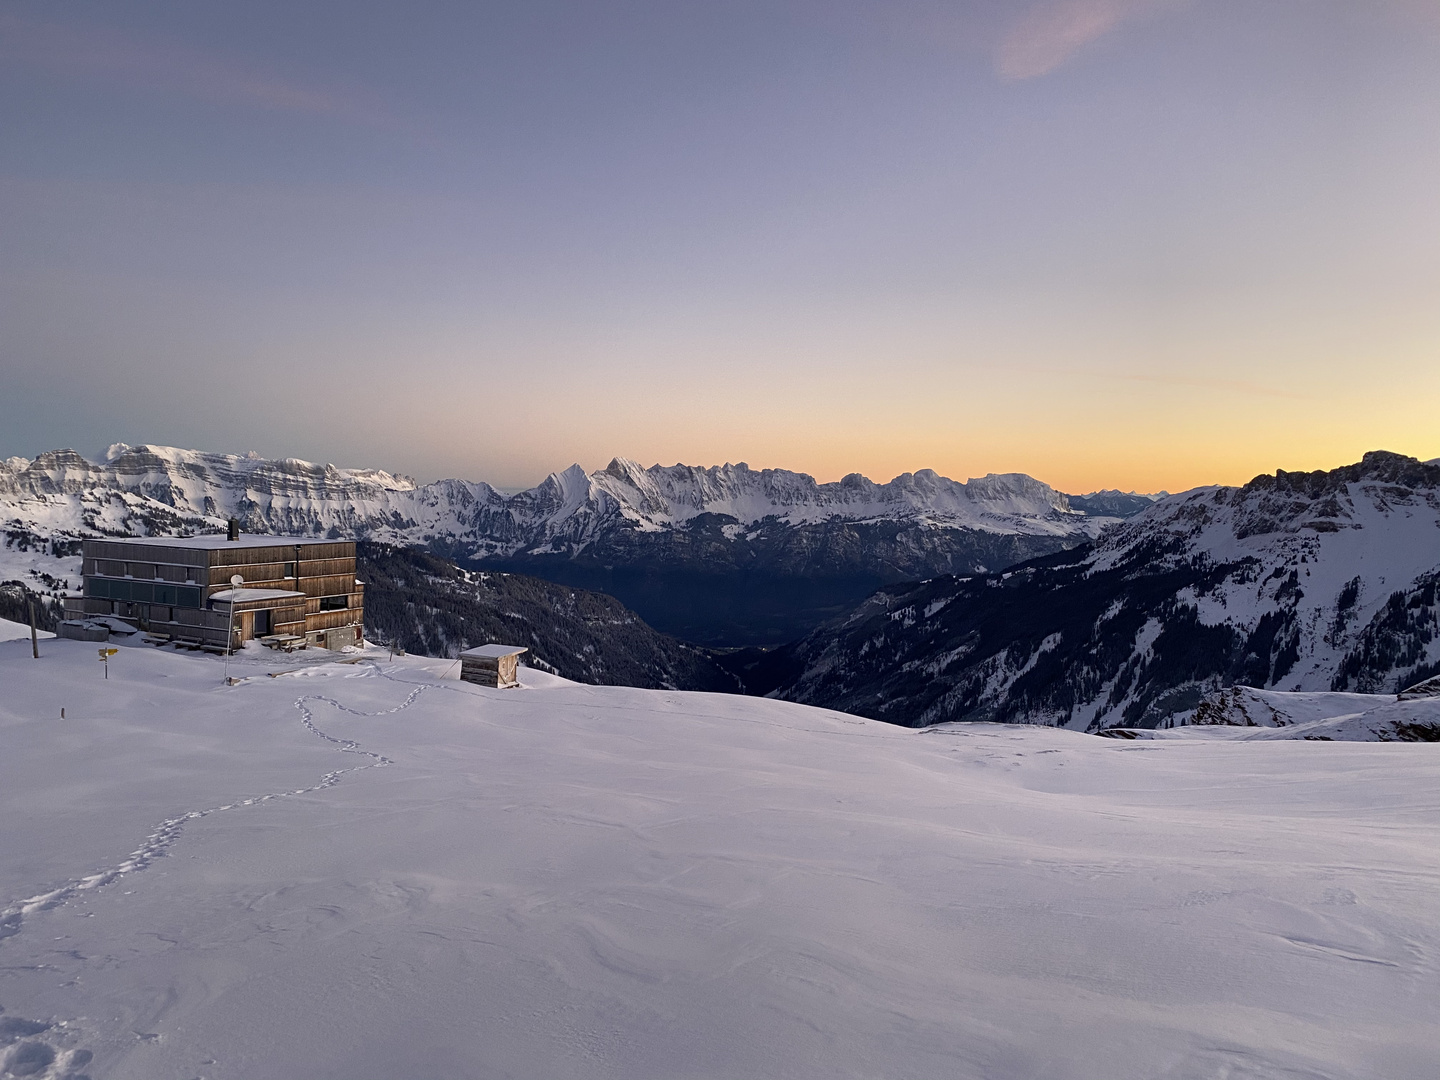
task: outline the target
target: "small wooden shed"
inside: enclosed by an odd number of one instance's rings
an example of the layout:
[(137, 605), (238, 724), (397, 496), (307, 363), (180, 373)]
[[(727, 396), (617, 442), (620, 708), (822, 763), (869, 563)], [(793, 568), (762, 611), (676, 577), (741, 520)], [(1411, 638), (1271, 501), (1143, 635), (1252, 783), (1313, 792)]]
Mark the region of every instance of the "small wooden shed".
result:
[(520, 655), (528, 651), (526, 647), (510, 646), (492, 643), (465, 651), (460, 654), (462, 680), (486, 686), (504, 688), (518, 686), (517, 670)]

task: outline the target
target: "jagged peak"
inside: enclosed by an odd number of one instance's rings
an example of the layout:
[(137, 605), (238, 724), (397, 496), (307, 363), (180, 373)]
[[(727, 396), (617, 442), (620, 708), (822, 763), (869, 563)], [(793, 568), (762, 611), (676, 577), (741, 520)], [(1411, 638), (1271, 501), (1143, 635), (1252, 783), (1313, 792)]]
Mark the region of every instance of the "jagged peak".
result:
[(642, 482), (642, 478), (648, 477), (653, 470), (657, 470), (661, 467), (657, 465), (647, 469), (638, 462), (632, 459), (616, 456), (609, 463), (601, 472), (623, 482), (633, 485)]
[(43, 452), (30, 462), (29, 469), (36, 470), (47, 470), (55, 468), (73, 468), (78, 467), (87, 468), (91, 467), (91, 463), (74, 449), (64, 448), (55, 450)]
[(1260, 474), (1243, 486), (1242, 493), (1280, 491), (1313, 498), (1333, 493), (1350, 483), (1375, 481), (1413, 486), (1440, 486), (1440, 467), (1410, 456), (1382, 450), (1365, 452), (1360, 462), (1327, 470), (1291, 472), (1277, 469), (1274, 474)]
[(1052, 488), (1024, 474), (994, 474), (965, 485), (926, 468), (880, 485), (855, 471), (836, 482), (820, 483), (808, 473), (772, 468), (756, 470), (748, 464), (648, 466), (620, 455), (591, 475), (577, 463), (551, 474), (538, 486), (508, 495), (476, 480), (419, 485), (408, 477), (289, 458), (267, 459), (255, 453), (225, 454), (158, 445), (115, 443), (103, 464), (89, 462), (72, 450), (54, 450), (5, 473), (5, 492), (20, 497), (64, 494), (90, 500), (111, 498), (111, 492), (156, 502), (154, 513), (222, 517), (239, 509), (266, 519), (270, 528), (310, 530), (324, 517), (326, 527), (367, 528), (384, 534), (409, 528), (408, 519), (436, 522), (425, 535), (468, 534), (477, 529), (477, 503), (508, 518), (494, 544), (520, 543), (520, 533), (529, 529), (577, 537), (614, 526), (647, 530), (680, 527), (699, 514), (716, 514), (749, 523), (773, 517), (795, 526), (831, 520), (907, 519), (947, 527), (1055, 535), (1081, 530), (1091, 537), (1111, 519), (1096, 515), (1080, 527), (1060, 520), (1065, 508)]
[(576, 463), (564, 469), (551, 472), (535, 491), (544, 490), (556, 491), (565, 494), (571, 494), (588, 489), (592, 479), (580, 464)]

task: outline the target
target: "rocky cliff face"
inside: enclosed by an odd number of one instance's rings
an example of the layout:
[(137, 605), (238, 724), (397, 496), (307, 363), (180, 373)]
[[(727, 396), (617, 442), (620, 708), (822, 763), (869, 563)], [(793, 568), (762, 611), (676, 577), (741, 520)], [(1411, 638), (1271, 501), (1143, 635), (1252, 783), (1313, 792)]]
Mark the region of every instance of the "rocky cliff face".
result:
[(40, 535), (137, 535), (218, 531), (230, 515), (239, 518), (244, 531), (306, 535), (351, 535), (390, 531), (406, 534), (450, 533), (488, 502), (503, 502), (503, 498), (486, 484), (445, 481), (421, 487), (408, 478), (374, 470), (348, 470), (291, 459), (268, 460), (257, 457), (212, 454), (161, 447), (116, 447), (106, 461), (93, 464), (71, 450), (52, 451), (29, 461), (17, 458), (0, 464), (0, 512), (12, 528), (27, 529)]
[(746, 529), (768, 520), (792, 527), (813, 522), (895, 520), (1007, 534), (1070, 539), (1095, 535), (1102, 523), (1125, 515), (1113, 512), (1094, 514), (1072, 507), (1066, 496), (1024, 474), (994, 475), (960, 484), (925, 469), (879, 485), (855, 473), (831, 485), (785, 470), (752, 470), (747, 465), (649, 467), (620, 459), (588, 476), (578, 465), (554, 474), (533, 489), (506, 497), (486, 483), (450, 480), (420, 486), (409, 478), (376, 470), (343, 469), (291, 459), (275, 460), (156, 447), (115, 446), (105, 462), (91, 463), (70, 449), (0, 463), (0, 507), (14, 522), (51, 530), (138, 532), (222, 527), (225, 517), (238, 516), (247, 531), (304, 533), (347, 532), (389, 541), (444, 538), (475, 546), (472, 554), (574, 553), (610, 531), (672, 531), (700, 518), (722, 518)]
[(1023, 474), (992, 475), (960, 484), (926, 469), (879, 485), (857, 474), (825, 485), (804, 474), (739, 465), (646, 467), (621, 459), (590, 475), (577, 466), (553, 474), (535, 488), (508, 496), (481, 482), (445, 480), (426, 485), (387, 472), (146, 446), (116, 446), (95, 464), (68, 449), (0, 463), (0, 517), (12, 542), (37, 552), (53, 541), (90, 535), (138, 535), (218, 531), (232, 515), (249, 532), (351, 537), (430, 548), (468, 566), (513, 570), (615, 594), (661, 629), (703, 641), (738, 644), (787, 641), (854, 604), (879, 585), (907, 578), (982, 571), (1085, 542), (1141, 502), (1107, 500), (1090, 509), (1074, 507), (1067, 496)]
[(826, 626), (755, 668), (762, 691), (916, 726), (952, 720), (992, 720), (1066, 725), (1082, 729), (1165, 725), (1195, 709), (1206, 693), (1235, 683), (1287, 691), (1393, 692), (1440, 670), (1440, 631), (1435, 594), (1440, 583), (1440, 465), (1377, 451), (1355, 465), (1327, 472), (1266, 474), (1239, 488), (1208, 488), (1169, 497), (1085, 547), (1042, 558), (1002, 573), (943, 578), (883, 589), (837, 625)]

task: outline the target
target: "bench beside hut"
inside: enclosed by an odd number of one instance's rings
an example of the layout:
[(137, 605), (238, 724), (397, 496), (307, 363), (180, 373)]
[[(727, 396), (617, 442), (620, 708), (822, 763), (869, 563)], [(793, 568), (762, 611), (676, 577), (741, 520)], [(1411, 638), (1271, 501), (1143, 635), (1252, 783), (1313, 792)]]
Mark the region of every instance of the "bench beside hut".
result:
[(460, 653), (462, 680), (489, 687), (506, 688), (519, 686), (517, 672), (520, 655), (528, 651), (526, 647), (509, 646), (500, 644), (487, 644)]

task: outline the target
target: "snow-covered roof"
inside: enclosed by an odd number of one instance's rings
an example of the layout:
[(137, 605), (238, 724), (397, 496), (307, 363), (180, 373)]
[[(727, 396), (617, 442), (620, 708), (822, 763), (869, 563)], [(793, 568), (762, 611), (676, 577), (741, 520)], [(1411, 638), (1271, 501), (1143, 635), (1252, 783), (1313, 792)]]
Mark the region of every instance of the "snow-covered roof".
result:
[(213, 601), (242, 603), (252, 601), (274, 600), (299, 597), (303, 597), (305, 593), (297, 591), (274, 589), (246, 588), (242, 587), (222, 590), (215, 593), (209, 598)]
[(496, 659), (503, 657), (520, 654), (528, 651), (528, 647), (510, 646), (492, 643), (461, 652), (459, 658), (484, 659)]
[(92, 616), (88, 617), (61, 620), (67, 625), (107, 629), (111, 632), (126, 635), (138, 632), (136, 627), (120, 619), (109, 616)]
[(241, 534), (239, 541), (229, 541), (224, 533), (184, 537), (101, 537), (96, 539), (108, 543), (132, 544), (145, 546), (201, 550), (212, 550), (233, 547), (292, 547), (298, 545), (332, 544), (345, 541), (341, 539), (311, 538), (288, 536)]

